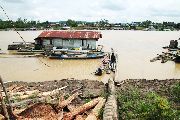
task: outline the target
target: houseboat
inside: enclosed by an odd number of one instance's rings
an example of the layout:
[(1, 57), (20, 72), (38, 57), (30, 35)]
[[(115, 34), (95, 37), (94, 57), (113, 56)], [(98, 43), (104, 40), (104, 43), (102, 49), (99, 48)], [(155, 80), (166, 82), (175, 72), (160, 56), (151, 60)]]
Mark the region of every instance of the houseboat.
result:
[(35, 39), (35, 48), (38, 49), (44, 49), (45, 53), (49, 58), (62, 59), (84, 59), (95, 58), (99, 58), (104, 56), (104, 53), (102, 52), (102, 48), (98, 48), (97, 50), (97, 40), (98, 42), (99, 38), (102, 38), (102, 34), (100, 32), (90, 31), (69, 31), (62, 30), (64, 31), (44, 31), (36, 38)]

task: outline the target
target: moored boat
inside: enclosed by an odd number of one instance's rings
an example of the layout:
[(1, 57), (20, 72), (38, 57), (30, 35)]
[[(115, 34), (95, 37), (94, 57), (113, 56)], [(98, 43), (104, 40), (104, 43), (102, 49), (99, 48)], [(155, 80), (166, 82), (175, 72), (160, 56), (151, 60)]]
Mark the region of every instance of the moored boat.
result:
[(8, 45), (8, 49), (6, 50), (15, 50), (28, 49), (29, 50), (30, 49), (34, 49), (34, 45), (35, 46), (33, 42), (13, 42), (13, 44)]
[(83, 53), (79, 54), (81, 53), (75, 54), (77, 53), (70, 54), (72, 53), (62, 54), (58, 54), (54, 53), (49, 56), (47, 56), (51, 59), (96, 59), (104, 57), (104, 53), (102, 52), (99, 52), (95, 53)]

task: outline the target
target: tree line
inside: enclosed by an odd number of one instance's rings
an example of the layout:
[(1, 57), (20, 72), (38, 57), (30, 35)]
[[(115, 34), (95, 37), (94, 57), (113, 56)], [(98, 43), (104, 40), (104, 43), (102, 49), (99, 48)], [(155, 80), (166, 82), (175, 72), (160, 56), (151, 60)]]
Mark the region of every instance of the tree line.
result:
[(92, 27), (105, 28), (109, 29), (113, 27), (121, 27), (125, 29), (130, 29), (139, 30), (153, 26), (155, 29), (160, 30), (167, 29), (176, 30), (174, 29), (179, 30), (180, 28), (180, 23), (169, 22), (157, 23), (148, 20), (146, 21), (140, 22), (124, 23), (109, 23), (109, 21), (105, 19), (101, 19), (100, 21), (94, 22), (81, 21), (77, 21), (70, 19), (69, 19), (66, 21), (55, 22), (51, 22), (47, 21), (43, 22), (19, 18), (15, 21), (11, 21), (5, 20), (0, 19), (0, 29), (15, 28), (35, 28), (39, 29), (50, 28), (59, 29), (60, 27), (64, 27), (66, 26), (75, 28), (80, 26), (81, 27)]

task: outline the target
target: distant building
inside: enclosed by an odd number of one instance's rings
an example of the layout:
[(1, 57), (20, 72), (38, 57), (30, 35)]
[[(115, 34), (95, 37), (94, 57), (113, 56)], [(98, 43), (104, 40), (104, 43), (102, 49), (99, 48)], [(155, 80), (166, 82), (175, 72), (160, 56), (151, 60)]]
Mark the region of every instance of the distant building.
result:
[(68, 26), (65, 26), (60, 29), (65, 30), (70, 30), (72, 28)]
[(149, 28), (142, 29), (145, 31), (157, 31), (153, 26), (149, 26)]
[(96, 49), (96, 43), (98, 40), (98, 39), (102, 37), (101, 33), (100, 32), (88, 31), (44, 31), (36, 38), (35, 39), (35, 44), (41, 47), (42, 48), (46, 46), (47, 45), (52, 45), (53, 47), (57, 47), (61, 49), (62, 48), (79, 48), (81, 47), (83, 49)]
[(163, 31), (171, 31), (171, 29), (163, 29)]

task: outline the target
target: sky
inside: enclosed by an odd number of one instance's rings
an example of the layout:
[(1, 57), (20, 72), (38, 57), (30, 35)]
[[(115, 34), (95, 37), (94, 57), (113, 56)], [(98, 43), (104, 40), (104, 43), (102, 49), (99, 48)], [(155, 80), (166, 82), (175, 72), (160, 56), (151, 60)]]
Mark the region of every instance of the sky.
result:
[[(155, 22), (161, 22), (165, 21), (174, 22), (180, 22), (180, 0), (0, 0), (0, 5), (4, 8), (11, 20), (16, 20), (21, 17), (22, 19), (27, 18), (25, 19), (31, 20), (50, 21), (59, 21), (64, 20), (71, 19), (79, 21), (90, 21), (94, 22), (99, 21), (102, 19), (107, 19), (110, 23), (114, 23), (123, 22), (123, 23), (130, 22), (138, 22), (148, 20)], [(7, 19), (2, 10), (0, 8), (0, 19), (6, 20)]]

